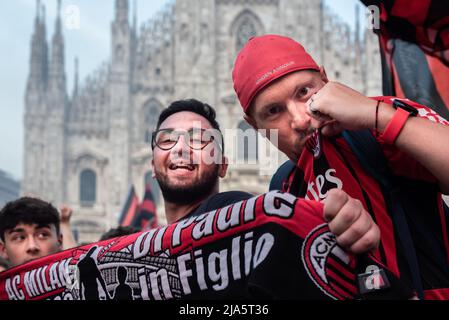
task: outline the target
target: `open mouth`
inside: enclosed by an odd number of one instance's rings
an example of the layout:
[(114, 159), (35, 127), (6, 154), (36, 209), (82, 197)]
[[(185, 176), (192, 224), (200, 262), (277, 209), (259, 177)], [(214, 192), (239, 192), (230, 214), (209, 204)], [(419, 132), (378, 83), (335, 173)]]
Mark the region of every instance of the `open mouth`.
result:
[(195, 169), (195, 165), (189, 164), (173, 164), (173, 163), (169, 165), (169, 169), (172, 170), (176, 170), (180, 169), (184, 170), (193, 171)]

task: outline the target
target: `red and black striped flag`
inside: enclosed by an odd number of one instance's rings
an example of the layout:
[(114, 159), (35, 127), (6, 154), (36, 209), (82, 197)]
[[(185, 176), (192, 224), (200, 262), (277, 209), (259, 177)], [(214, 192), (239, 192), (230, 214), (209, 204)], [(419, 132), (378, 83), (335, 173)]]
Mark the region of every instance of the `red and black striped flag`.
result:
[(131, 224), (134, 220), (139, 209), (138, 199), (133, 186), (131, 186), (127, 199), (123, 208), (122, 209), (121, 214), (119, 220), (119, 225), (122, 226), (131, 226)]
[(449, 120), (449, 5), (447, 0), (360, 0), (367, 6), (375, 5), (380, 11), (380, 30), (373, 30), (380, 35), (380, 46), (383, 74), (383, 95), (403, 97), (431, 107), (442, 116)]
[(132, 227), (143, 230), (157, 227), (157, 220), (156, 207), (154, 199), (151, 188), (148, 183), (145, 188), (145, 194), (142, 202), (139, 207), (139, 211), (132, 222)]

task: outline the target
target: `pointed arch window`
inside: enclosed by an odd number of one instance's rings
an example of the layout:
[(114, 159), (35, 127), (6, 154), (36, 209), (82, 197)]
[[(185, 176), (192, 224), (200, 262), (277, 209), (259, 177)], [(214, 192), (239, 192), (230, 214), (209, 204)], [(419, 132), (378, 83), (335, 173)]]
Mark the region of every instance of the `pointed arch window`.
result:
[(230, 31), (235, 40), (235, 47), (236, 53), (243, 47), (250, 38), (259, 34), (264, 34), (264, 28), (259, 18), (251, 10), (245, 9), (236, 17), (233, 23)]
[(96, 174), (93, 170), (88, 169), (81, 171), (80, 178), (80, 200), (81, 206), (86, 207), (90, 207), (94, 205), (96, 201)]
[(248, 18), (247, 18), (243, 20), (238, 28), (236, 36), (236, 47), (238, 51), (241, 49), (250, 38), (257, 35), (257, 31), (255, 26), (253, 22)]

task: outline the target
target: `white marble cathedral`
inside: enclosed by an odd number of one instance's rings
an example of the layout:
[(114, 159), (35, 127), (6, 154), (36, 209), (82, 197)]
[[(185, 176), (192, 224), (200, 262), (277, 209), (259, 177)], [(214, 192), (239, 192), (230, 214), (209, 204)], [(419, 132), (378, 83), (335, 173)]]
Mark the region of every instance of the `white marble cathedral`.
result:
[[(35, 194), (56, 204), (67, 203), (74, 209), (73, 223), (79, 232), (81, 241), (95, 241), (105, 230), (116, 226), (118, 214), (132, 184), (142, 199), (145, 181), (155, 184), (150, 178), (151, 151), (148, 139), (155, 125), (159, 112), (172, 101), (192, 97), (205, 101), (216, 108), (222, 129), (248, 127), (242, 120), (242, 112), (232, 88), (231, 69), (237, 52), (250, 36), (271, 33), (287, 35), (301, 42), (318, 62), (326, 67), (329, 78), (347, 84), (368, 95), (377, 95), (381, 93), (380, 61), (377, 40), (367, 29), (363, 41), (354, 33), (324, 6), (321, 0), (173, 0), (157, 16), (138, 27), (135, 16), (130, 23), (129, 0), (115, 0), (115, 17), (111, 24), (111, 58), (79, 85), (76, 71), (73, 92), (67, 93), (63, 39), (61, 16), (56, 17), (56, 27), (50, 45), (47, 44), (45, 19), (42, 15), (39, 3), (31, 43), (30, 68), (25, 97), (25, 132), (24, 175), (21, 194)], [(221, 190), (238, 189), (258, 193), (268, 190), (269, 177), (259, 175), (257, 165), (233, 165), (222, 185)], [(160, 195), (156, 191), (159, 219), (164, 222), (163, 208)], [(237, 157), (255, 157), (251, 150), (237, 151)]]

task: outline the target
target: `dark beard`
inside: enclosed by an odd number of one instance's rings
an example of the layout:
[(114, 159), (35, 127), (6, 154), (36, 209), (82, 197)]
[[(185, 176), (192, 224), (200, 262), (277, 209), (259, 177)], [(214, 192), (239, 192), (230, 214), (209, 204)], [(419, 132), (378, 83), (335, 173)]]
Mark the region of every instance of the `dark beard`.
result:
[(169, 184), (165, 178), (158, 177), (157, 173), (156, 175), (164, 200), (168, 202), (180, 205), (185, 205), (196, 202), (201, 200), (205, 200), (211, 193), (215, 188), (218, 181), (218, 174), (219, 166), (217, 165), (213, 171), (204, 174), (204, 176), (195, 184), (187, 186), (178, 186), (174, 187)]

